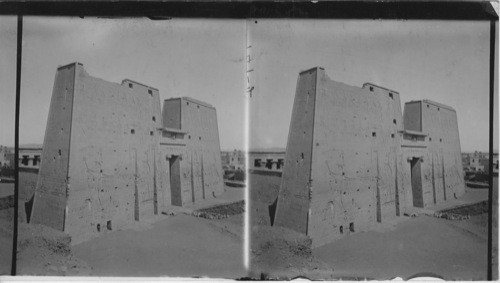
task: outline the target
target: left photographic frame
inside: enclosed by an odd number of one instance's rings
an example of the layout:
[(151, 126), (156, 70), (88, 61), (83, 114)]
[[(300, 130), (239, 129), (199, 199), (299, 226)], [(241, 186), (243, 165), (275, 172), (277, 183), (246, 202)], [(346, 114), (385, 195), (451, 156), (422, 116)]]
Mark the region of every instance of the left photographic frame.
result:
[(231, 152), (243, 147), (244, 116), (245, 22), (226, 20), (177, 20), (155, 21), (146, 18), (118, 19), (56, 17), (24, 17), (21, 98), (19, 130), (19, 223), (17, 265), (17, 275), (156, 277), (202, 277), (235, 279), (247, 276), (243, 258), (244, 186), (226, 186), (221, 151)]
[(15, 128), (16, 90), (16, 83), (17, 25), (17, 16), (2, 16), (0, 20), (0, 83), (2, 86), (0, 93), (0, 197), (0, 254), (2, 254), (0, 261), (0, 275), (11, 275), (13, 269), (12, 254), (14, 235), (14, 229), (15, 177), (14, 162)]

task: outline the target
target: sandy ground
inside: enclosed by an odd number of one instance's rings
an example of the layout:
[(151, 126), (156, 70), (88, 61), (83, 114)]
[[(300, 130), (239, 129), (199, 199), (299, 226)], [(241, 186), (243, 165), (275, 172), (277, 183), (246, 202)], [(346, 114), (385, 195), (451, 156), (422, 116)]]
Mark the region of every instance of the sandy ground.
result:
[(13, 209), (5, 209), (0, 211), (0, 275), (11, 275), (11, 262), (12, 254), (13, 236), (12, 232), (13, 222)]
[[(252, 278), (277, 278), (286, 274), (291, 279), (300, 275), (312, 279), (327, 279), (334, 278), (348, 280), (368, 278), (383, 280), (397, 277), (408, 278), (418, 274), (439, 276), (449, 280), (487, 280), (487, 213), (473, 216), (466, 220), (449, 220), (433, 217), (420, 212), (418, 218), (400, 217), (377, 226), (371, 231), (360, 231), (335, 242), (312, 250), (310, 254), (306, 252), (305, 241), (291, 236), (295, 232), (277, 227), (268, 227), (254, 222), (252, 229)], [(461, 205), (480, 202), (488, 199), (488, 191), (484, 189), (467, 189), (465, 194), (459, 199), (428, 208), (426, 212), (430, 212)], [(252, 200), (261, 201), (256, 194)], [(498, 248), (494, 249), (494, 255), (498, 253)], [(295, 253), (298, 248), (302, 253)]]
[(73, 254), (90, 264), (92, 271), (92, 275), (105, 276), (148, 276), (237, 278), (247, 276), (243, 264), (243, 241), (237, 234), (241, 235), (242, 223), (242, 216), (238, 215), (222, 220), (211, 220), (180, 214), (156, 222), (150, 226), (141, 224), (126, 230), (114, 231), (100, 237), (73, 247)]
[[(431, 273), (442, 277), (448, 280), (487, 280), (487, 232), (488, 214), (483, 214), (472, 216), (467, 220), (446, 220), (424, 215), (413, 218), (401, 218), (390, 225), (386, 225), (377, 230), (357, 233), (313, 250), (313, 255), (335, 269), (335, 276), (342, 278), (355, 276), (382, 280), (398, 277), (407, 278), (420, 273)], [(484, 189), (467, 189), (465, 194), (459, 199), (427, 209), (438, 210), (468, 203), (475, 203), (488, 199), (488, 191)]]
[(89, 264), (92, 275), (101, 276), (149, 276), (188, 277), (235, 278), (245, 277), (247, 273), (243, 265), (243, 214), (234, 215), (223, 219), (208, 219), (196, 217), (189, 215), (192, 211), (225, 203), (240, 201), (244, 199), (244, 188), (225, 187), (225, 192), (213, 199), (209, 199), (182, 208), (172, 209), (176, 212), (175, 216), (161, 216), (134, 224), (117, 231), (113, 231), (95, 239), (73, 246), (73, 254)]
[(251, 271), (249, 275), (251, 278), (265, 280), (269, 279), (276, 280), (287, 280), (303, 276), (313, 280), (333, 279), (334, 270), (327, 264), (312, 255), (311, 246), (312, 242), (310, 238), (300, 233), (282, 227), (260, 226), (253, 226), (251, 232), (252, 236), (251, 243)]
[(448, 280), (485, 280), (487, 264), (487, 239), (484, 229), (476, 233), (476, 228), (481, 228), (480, 224), (487, 223), (482, 219), (473, 219), (462, 221), (457, 225), (452, 221), (426, 216), (418, 216), (395, 226), (394, 230), (383, 232), (372, 231), (355, 234), (332, 243), (313, 250), (313, 254), (321, 260), (334, 267), (336, 277), (343, 277), (358, 276), (382, 280), (397, 277), (407, 278), (420, 272), (432, 272)]
[[(312, 250), (308, 250), (306, 241), (299, 237), (285, 237), (286, 241), (279, 240), (288, 231), (276, 230), (263, 233), (264, 244), (270, 253), (266, 254), (252, 247), (252, 263), (260, 265), (261, 269), (274, 268), (276, 272), (269, 271), (259, 272), (252, 276), (268, 278), (285, 274), (294, 277), (301, 275), (316, 279), (339, 278), (352, 279), (361, 277), (383, 279), (399, 276), (405, 278), (421, 272), (433, 273), (448, 279), (486, 279), (487, 214), (474, 216), (467, 220), (453, 221), (421, 215), (415, 218), (402, 217), (397, 221), (373, 231), (356, 233), (331, 244)], [(175, 216), (161, 216), (157, 219), (132, 225), (125, 230), (114, 231), (88, 242), (72, 247), (70, 254), (60, 243), (37, 239), (21, 247), (18, 256), (18, 274), (128, 276), (203, 276), (233, 278), (243, 277), (247, 275), (242, 265), (242, 248), (243, 214), (219, 220), (198, 218), (179, 213)], [(12, 244), (11, 224), (12, 209), (0, 210), (0, 274), (10, 274), (10, 259)], [(463, 198), (432, 208), (437, 210), (461, 204), (481, 201), (487, 198), (487, 189), (468, 189)], [(240, 188), (230, 188), (214, 202), (200, 206), (210, 206), (218, 203), (242, 199), (244, 190)], [(498, 278), (498, 223), (494, 224), (494, 278)], [(45, 228), (20, 225), (20, 231), (27, 231), (36, 235)], [(498, 178), (494, 178), (495, 203), (498, 204)], [(263, 227), (255, 226), (251, 229), (258, 229)]]
[[(172, 216), (162, 215), (132, 224), (122, 229), (110, 232), (87, 242), (72, 246), (68, 235), (41, 225), (28, 224), (24, 222), (19, 224), (17, 275), (81, 276), (152, 276), (189, 277), (238, 278), (248, 276), (243, 264), (243, 213), (220, 219), (208, 219), (196, 217), (180, 212)], [(0, 275), (9, 275), (12, 244), (12, 228), (13, 208), (0, 210)], [(242, 200), (244, 196), (244, 188), (226, 188), (226, 192), (216, 199), (196, 204), (195, 208), (211, 207), (218, 204)]]
[(14, 183), (0, 183), (0, 198), (5, 197), (10, 195), (14, 195)]
[[(63, 233), (41, 225), (31, 225), (24, 223), (19, 223), (17, 253), (17, 275), (21, 274), (38, 275), (89, 275), (90, 271), (84, 262), (73, 256), (69, 245), (70, 241), (69, 236)], [(13, 227), (12, 223), (14, 208), (0, 210), (0, 275), (10, 275), (13, 238), (12, 235)]]
[(17, 269), (16, 274), (21, 275), (60, 276), (87, 276), (91, 275), (91, 271), (86, 263), (72, 254), (70, 243), (71, 239), (67, 234), (42, 225), (32, 224), (20, 223), (18, 237)]

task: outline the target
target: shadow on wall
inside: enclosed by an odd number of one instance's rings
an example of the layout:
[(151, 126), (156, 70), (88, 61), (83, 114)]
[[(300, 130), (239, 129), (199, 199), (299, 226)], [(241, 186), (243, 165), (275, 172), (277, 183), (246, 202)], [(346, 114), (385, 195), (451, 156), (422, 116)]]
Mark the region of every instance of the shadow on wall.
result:
[(277, 196), (275, 200), (271, 205), (268, 206), (269, 218), (271, 226), (275, 225), (274, 224), (274, 221), (277, 204), (278, 198)]
[(30, 223), (31, 212), (32, 210), (34, 198), (34, 194), (33, 194), (29, 201), (25, 202), (24, 207), (25, 210), (27, 223)]

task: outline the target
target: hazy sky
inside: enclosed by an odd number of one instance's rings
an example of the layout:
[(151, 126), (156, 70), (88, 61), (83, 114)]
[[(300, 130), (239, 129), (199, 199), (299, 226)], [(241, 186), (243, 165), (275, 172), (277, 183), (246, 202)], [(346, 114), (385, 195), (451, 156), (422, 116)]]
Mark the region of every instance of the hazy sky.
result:
[[(245, 55), (245, 22), (224, 20), (181, 20), (153, 21), (146, 19), (119, 19), (24, 17), (20, 129), (20, 143), (43, 143), (44, 135), (54, 80), (57, 67), (76, 61), (83, 63), (85, 69), (91, 76), (118, 83), (127, 78), (158, 88), (161, 100), (172, 97), (188, 96), (211, 104), (217, 109), (220, 140), (222, 149), (243, 148), (244, 123)], [(3, 144), (9, 141), (2, 139)]]
[(457, 111), (462, 151), (488, 150), (489, 119), (489, 22), (429, 21), (341, 20), (257, 20), (248, 22), (248, 37), (252, 47), (252, 60), (249, 68), (253, 69), (252, 76), (253, 94), (250, 107), (250, 119), (251, 123), (250, 144), (251, 148), (286, 147), (289, 126), (298, 73), (315, 66), (322, 66), (331, 79), (351, 85), (361, 87), (363, 83), (370, 82), (399, 92), (403, 110), (404, 103), (413, 100), (429, 99), (451, 106)]
[(16, 64), (17, 32), (17, 17), (6, 17), (2, 16), (0, 19), (0, 86), (1, 84), (0, 93), (0, 145), (14, 146), (15, 115), (15, 105), (16, 83)]
[[(82, 62), (89, 75), (120, 84), (122, 79), (127, 78), (158, 88), (162, 100), (170, 97), (189, 96), (209, 103), (217, 107), (221, 149), (243, 148), (244, 141), (245, 66), (246, 49), (251, 51), (251, 84), (254, 88), (250, 102), (250, 117), (252, 124), (250, 135), (250, 146), (254, 148), (285, 147), (298, 72), (316, 66), (322, 66), (333, 80), (356, 86), (369, 82), (399, 91), (402, 103), (412, 100), (429, 99), (452, 106), (457, 110), (462, 151), (488, 150), (488, 137), (489, 23), (468, 21), (304, 20), (227, 20), (183, 20), (153, 21), (145, 19), (118, 19), (24, 17), (20, 133), (20, 143), (42, 143), (44, 134), (56, 68), (75, 61)], [(14, 135), (16, 24), (16, 17), (0, 17), (0, 120), (0, 145), (14, 145)]]

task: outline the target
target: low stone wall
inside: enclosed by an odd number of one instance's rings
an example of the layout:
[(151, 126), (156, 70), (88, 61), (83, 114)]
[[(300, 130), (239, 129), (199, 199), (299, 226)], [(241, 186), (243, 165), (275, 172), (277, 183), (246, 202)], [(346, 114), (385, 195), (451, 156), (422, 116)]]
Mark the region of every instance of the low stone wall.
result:
[(230, 216), (244, 213), (244, 208), (245, 204), (244, 200), (241, 201), (219, 205), (193, 211), (192, 215), (198, 217), (210, 219), (219, 219), (226, 218)]
[(447, 209), (442, 210), (437, 213), (456, 215), (469, 216), (480, 215), (478, 214), (488, 213), (488, 201), (482, 201), (477, 203), (464, 205)]

